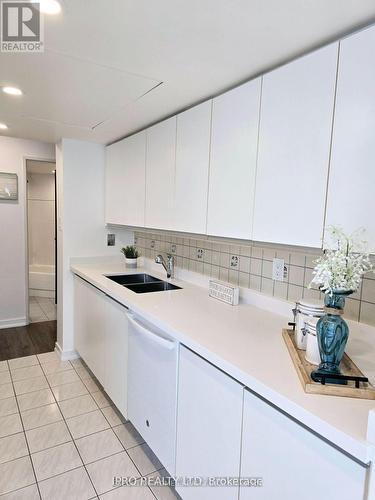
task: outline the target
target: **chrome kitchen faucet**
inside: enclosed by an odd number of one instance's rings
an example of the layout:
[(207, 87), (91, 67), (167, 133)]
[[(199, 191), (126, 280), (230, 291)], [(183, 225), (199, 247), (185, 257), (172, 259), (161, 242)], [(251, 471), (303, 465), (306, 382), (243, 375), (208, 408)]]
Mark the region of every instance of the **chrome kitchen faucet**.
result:
[(167, 262), (166, 264), (165, 260), (161, 254), (160, 254), (156, 256), (155, 261), (157, 264), (161, 264), (164, 268), (167, 274), (167, 278), (174, 278), (174, 256), (170, 254), (167, 254)]

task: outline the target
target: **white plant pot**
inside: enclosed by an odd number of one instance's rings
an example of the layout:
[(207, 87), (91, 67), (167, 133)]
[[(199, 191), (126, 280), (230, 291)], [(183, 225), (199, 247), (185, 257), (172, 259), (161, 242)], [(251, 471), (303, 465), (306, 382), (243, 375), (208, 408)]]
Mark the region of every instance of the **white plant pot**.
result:
[(137, 268), (137, 258), (125, 258), (126, 263), (126, 267), (129, 268)]

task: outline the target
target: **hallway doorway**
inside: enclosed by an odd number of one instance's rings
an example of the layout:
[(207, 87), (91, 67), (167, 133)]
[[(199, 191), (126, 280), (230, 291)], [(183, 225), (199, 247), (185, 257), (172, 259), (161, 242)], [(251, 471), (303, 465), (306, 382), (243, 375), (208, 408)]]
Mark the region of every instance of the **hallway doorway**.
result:
[(54, 162), (31, 160), (26, 160), (27, 192), (27, 229), (28, 251), (28, 285), (29, 307), (29, 322), (32, 323), (56, 320), (56, 306), (57, 302), (56, 289), (56, 256), (57, 252), (56, 241), (56, 166)]

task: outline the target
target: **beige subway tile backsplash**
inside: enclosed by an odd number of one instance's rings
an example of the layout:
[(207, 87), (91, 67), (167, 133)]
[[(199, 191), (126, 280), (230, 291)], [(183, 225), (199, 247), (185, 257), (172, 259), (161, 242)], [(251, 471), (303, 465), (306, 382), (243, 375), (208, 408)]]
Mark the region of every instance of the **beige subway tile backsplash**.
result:
[(261, 278), (260, 276), (252, 275), (251, 273), (250, 278), (250, 288), (257, 291), (260, 291), (261, 287)]
[(288, 291), (288, 300), (294, 302), (298, 300), (302, 297), (303, 297), (303, 288), (304, 287), (300, 286), (289, 284)]
[(306, 258), (305, 254), (293, 252), (290, 255), (290, 264), (293, 265), (304, 267), (305, 267)]
[(269, 260), (272, 261), (274, 257), (275, 259), (276, 253), (277, 252), (273, 249), (265, 248), (263, 250), (263, 259)]
[(363, 280), (362, 293), (362, 297), (361, 297), (363, 301), (375, 304), (375, 280), (365, 279)]
[(344, 317), (351, 320), (358, 321), (359, 321), (360, 305), (360, 301), (351, 298), (347, 298), (346, 301), (345, 309), (345, 313)]
[(262, 259), (263, 253), (262, 248), (254, 246), (251, 251), (251, 257), (253, 258)]
[(251, 246), (241, 246), (240, 251), (240, 255), (243, 256), (247, 257), (251, 257)]
[(289, 283), (300, 286), (304, 286), (305, 268), (303, 267), (296, 266), (292, 265), (289, 265), (288, 275), (288, 279)]
[(288, 290), (288, 285), (287, 283), (279, 282), (275, 282), (274, 285), (274, 296), (279, 298), (282, 299), (287, 300)]
[(250, 277), (249, 273), (240, 271), (239, 274), (239, 286), (243, 288), (249, 288), (250, 286)]
[[(320, 253), (308, 249), (300, 251), (294, 247), (278, 246), (267, 246), (263, 247), (257, 243), (232, 241), (220, 238), (196, 237), (189, 235), (175, 234), (164, 231), (141, 230), (135, 232), (135, 243), (141, 254), (148, 258), (154, 258), (159, 252), (170, 252), (176, 256), (176, 266), (188, 270), (200, 273), (206, 276), (224, 281), (292, 302), (304, 298), (324, 300), (324, 296), (315, 284), (311, 289), (309, 285), (313, 276), (312, 272)], [(349, 319), (363, 322), (375, 326), (375, 273), (367, 274), (360, 289), (346, 300), (345, 317)], [(274, 257), (283, 258), (289, 272), (284, 283), (272, 280), (272, 261)]]
[(240, 260), (239, 267), (241, 272), (250, 274), (250, 257), (244, 256), (240, 256)]
[(360, 314), (359, 321), (367, 324), (374, 325), (375, 325), (375, 320), (374, 322), (375, 314), (375, 304), (368, 303), (361, 301), (360, 310)]
[(252, 258), (251, 261), (250, 268), (250, 272), (251, 274), (261, 276), (262, 272), (262, 260), (257, 258)]
[(262, 277), (263, 277), (271, 279), (272, 277), (273, 268), (273, 264), (272, 261), (264, 260), (263, 259), (262, 268)]
[(261, 292), (271, 296), (273, 295), (274, 281), (265, 277), (262, 277), (261, 284)]
[(303, 298), (306, 299), (322, 300), (323, 302), (322, 293), (317, 290), (307, 288), (303, 288)]

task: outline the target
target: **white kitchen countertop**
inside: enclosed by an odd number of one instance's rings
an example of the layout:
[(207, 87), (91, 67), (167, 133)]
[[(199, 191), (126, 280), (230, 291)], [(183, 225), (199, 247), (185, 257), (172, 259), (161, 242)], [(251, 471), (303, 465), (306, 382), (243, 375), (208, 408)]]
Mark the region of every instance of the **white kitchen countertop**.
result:
[[(171, 281), (183, 288), (178, 290), (141, 294), (137, 294), (106, 278), (104, 274), (131, 274), (145, 272), (166, 279), (165, 272), (161, 267), (129, 269), (121, 261), (98, 259), (72, 260), (71, 270), (129, 309), (155, 325), (266, 399), (364, 464), (372, 460), (372, 446), (366, 439), (369, 410), (375, 408), (375, 401), (341, 397), (306, 394), (303, 390), (280, 331), (287, 326), (288, 318), (247, 304), (231, 306), (208, 297), (208, 289), (177, 279)], [(347, 351), (369, 378), (374, 382), (375, 374), (375, 337), (367, 326), (350, 322), (351, 332)]]

